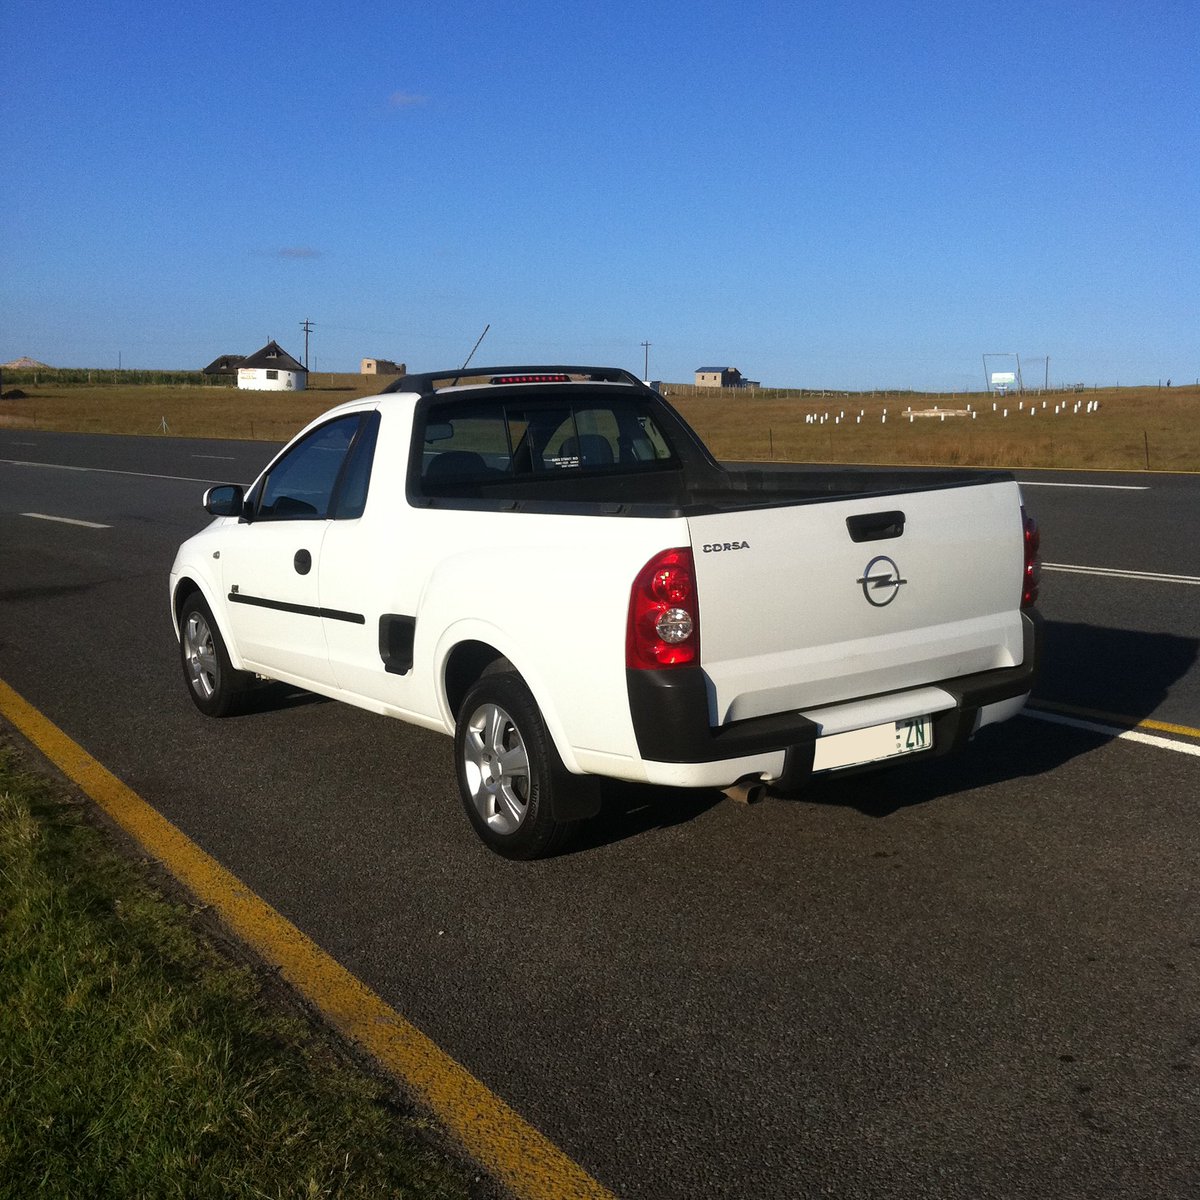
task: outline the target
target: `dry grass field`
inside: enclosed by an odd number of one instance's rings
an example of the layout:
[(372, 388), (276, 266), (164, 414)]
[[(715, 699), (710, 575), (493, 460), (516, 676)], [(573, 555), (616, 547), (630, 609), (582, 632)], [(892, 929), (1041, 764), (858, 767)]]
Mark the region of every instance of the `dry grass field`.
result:
[[(783, 391), (730, 391), (705, 394), (689, 385), (667, 386), (668, 395), (721, 459), (744, 460), (1200, 471), (1200, 387), (1098, 389), (991, 398), (981, 393), (949, 395), (848, 394), (819, 396)], [(390, 381), (384, 377), (313, 373), (308, 390), (301, 393), (250, 393), (232, 387), (105, 384), (59, 384), (43, 373), (37, 383), (4, 384), (27, 393), (26, 398), (0, 400), (0, 426), (70, 431), (283, 441), (314, 416), (344, 400), (374, 393)]]
[(27, 398), (0, 400), (0, 427), (22, 427), (46, 430), (145, 435), (165, 432), (186, 437), (284, 441), (315, 416), (343, 401), (377, 392), (391, 380), (387, 377), (367, 377), (357, 374), (312, 374), (308, 390), (298, 393), (245, 392), (233, 386), (86, 384), (59, 385), (44, 371), (38, 383), (11, 383), (6, 371), (4, 389), (19, 388)]
[(990, 397), (984, 394), (814, 397), (792, 398), (727, 395), (674, 397), (674, 402), (721, 459), (897, 464), (1200, 471), (1200, 386), (1165, 388), (1120, 388)]

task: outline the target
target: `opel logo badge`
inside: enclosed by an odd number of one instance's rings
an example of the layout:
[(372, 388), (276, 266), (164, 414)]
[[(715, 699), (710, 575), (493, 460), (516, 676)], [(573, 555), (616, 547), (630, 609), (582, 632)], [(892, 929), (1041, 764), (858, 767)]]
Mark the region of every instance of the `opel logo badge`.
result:
[(868, 563), (863, 575), (857, 582), (862, 588), (864, 596), (873, 607), (884, 607), (891, 603), (899, 593), (900, 587), (909, 582), (902, 578), (897, 564), (888, 556), (881, 555), (875, 557)]

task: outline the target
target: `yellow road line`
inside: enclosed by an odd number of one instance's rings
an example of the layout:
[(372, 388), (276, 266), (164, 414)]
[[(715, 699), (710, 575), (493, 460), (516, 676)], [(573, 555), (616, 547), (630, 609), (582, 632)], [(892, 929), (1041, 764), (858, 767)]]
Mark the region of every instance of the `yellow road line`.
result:
[(1179, 736), (1200, 739), (1200, 729), (1187, 726), (1111, 713), (1110, 712), (1037, 699), (1030, 704), (1031, 708), (1073, 715), (1102, 721), (1130, 728), (1146, 729), (1173, 734)]
[(606, 1189), (383, 1000), (194, 843), (0, 679), (0, 713), (154, 857), (162, 862), (202, 903), (209, 905), (240, 938), (272, 965), (340, 1031), (370, 1051), (386, 1069), (402, 1079), (467, 1151), (522, 1200), (614, 1200)]

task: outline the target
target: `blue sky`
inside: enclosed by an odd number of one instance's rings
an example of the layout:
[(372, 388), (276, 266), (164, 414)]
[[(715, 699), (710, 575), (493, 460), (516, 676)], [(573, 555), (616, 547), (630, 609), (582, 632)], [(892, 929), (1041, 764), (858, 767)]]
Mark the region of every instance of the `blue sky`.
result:
[(418, 370), (459, 364), (490, 322), (475, 362), (610, 362), (641, 372), (647, 340), (652, 377), (685, 381), (699, 365), (731, 365), (770, 386), (982, 388), (984, 352), (1016, 351), (1039, 378), (1047, 355), (1052, 382), (1140, 383), (1200, 378), (1200, 9), (1194, 0), (962, 3), (804, 2), (523, 3), (210, 3), (203, 6), (6, 0), (0, 7), (0, 362), (26, 355), (60, 366), (198, 368), (222, 353), (249, 353), (271, 338), (302, 355), (301, 321), (312, 319), (311, 367), (355, 371), (362, 356), (392, 357)]

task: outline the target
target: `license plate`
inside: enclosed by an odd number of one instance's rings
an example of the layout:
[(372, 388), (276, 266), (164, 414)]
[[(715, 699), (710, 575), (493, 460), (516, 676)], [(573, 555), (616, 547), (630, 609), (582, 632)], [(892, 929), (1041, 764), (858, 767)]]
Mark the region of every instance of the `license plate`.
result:
[(931, 716), (925, 715), (819, 738), (816, 743), (813, 770), (820, 771), (862, 765), (931, 749), (933, 745), (933, 728)]

